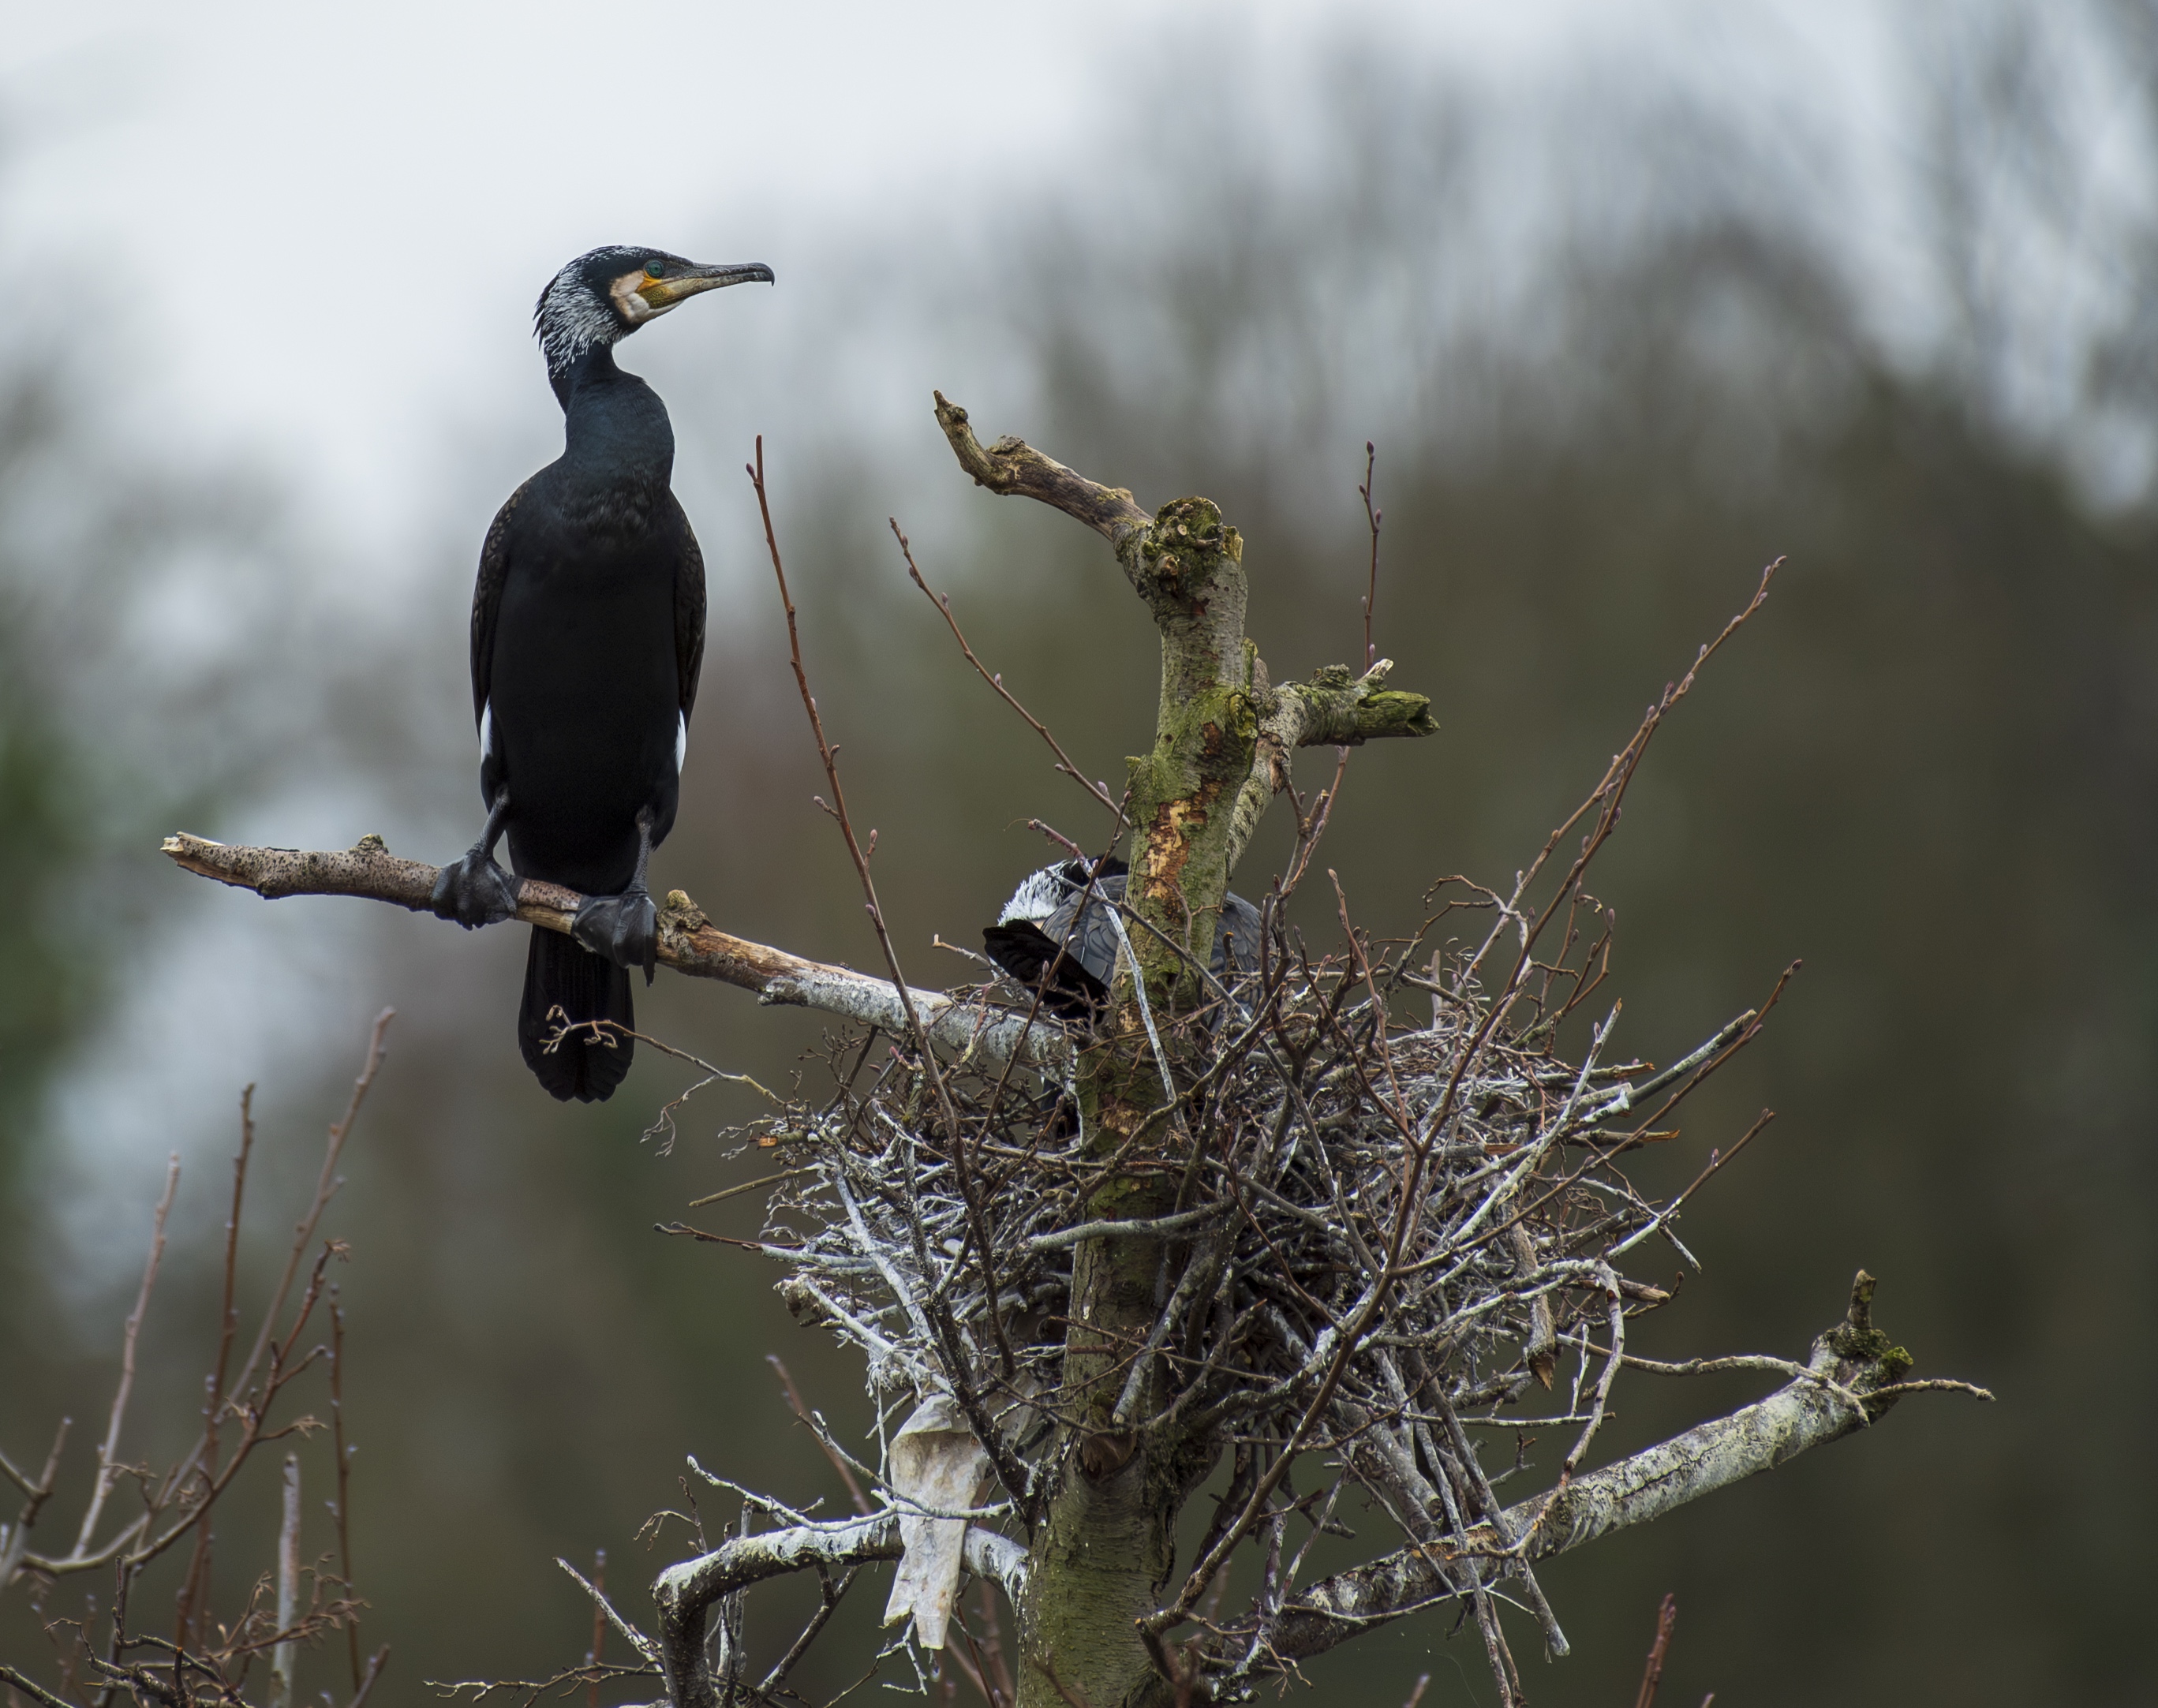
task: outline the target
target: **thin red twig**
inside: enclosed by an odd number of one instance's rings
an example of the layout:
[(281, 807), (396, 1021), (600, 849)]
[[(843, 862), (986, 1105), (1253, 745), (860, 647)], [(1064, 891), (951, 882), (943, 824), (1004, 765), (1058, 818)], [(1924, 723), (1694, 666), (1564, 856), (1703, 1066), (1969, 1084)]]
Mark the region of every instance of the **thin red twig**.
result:
[[(829, 811), (838, 822), (865, 894), (866, 907), (926, 1074), (936, 1093), (952, 1146), (954, 1171), (968, 1209), (969, 1234), (988, 1257), (989, 1248), (978, 1189), (966, 1157), (966, 1138), (930, 1035), (921, 1019), (884, 921), (865, 851), (857, 839), (848, 813), (834, 750), (826, 735), (803, 661), (797, 613), (785, 576), (764, 475), (761, 435), (755, 441), (755, 463), (748, 467), (787, 618), (792, 666), (834, 798)], [(1028, 1479), (992, 1429), (955, 1358), (948, 1373), (962, 1409), (968, 1412), (1009, 1494), (1025, 1507), (1029, 1498)], [(990, 1320), (1007, 1377), (1016, 1369), (996, 1293), (994, 1266), (985, 1262)]]
[(1056, 756), (1057, 768), (1079, 783), (1096, 801), (1116, 817), (1119, 831), (1123, 824), (1122, 809), (1100, 782), (1087, 779), (1059, 743), (1051, 731), (1027, 710), (1003, 684), (1001, 673), (990, 673), (976, 655), (956, 622), (948, 596), (938, 594), (929, 587), (912, 557), (909, 539), (892, 517), (887, 521), (901, 549), (911, 578), (944, 618), (967, 661), (1017, 715), (1041, 738)]
[(1374, 507), (1373, 496), (1376, 448), (1373, 441), (1366, 441), (1367, 464), (1364, 482), (1357, 488), (1366, 513), (1370, 538), (1369, 583), (1363, 603), (1364, 669), (1369, 670), (1376, 661), (1376, 653), (1373, 637), (1373, 624), (1383, 511)]
[(1655, 1633), (1637, 1697), (1635, 1708), (1652, 1708), (1663, 1670), (1675, 1621), (1675, 1593), (1666, 1593), (1658, 1612)]

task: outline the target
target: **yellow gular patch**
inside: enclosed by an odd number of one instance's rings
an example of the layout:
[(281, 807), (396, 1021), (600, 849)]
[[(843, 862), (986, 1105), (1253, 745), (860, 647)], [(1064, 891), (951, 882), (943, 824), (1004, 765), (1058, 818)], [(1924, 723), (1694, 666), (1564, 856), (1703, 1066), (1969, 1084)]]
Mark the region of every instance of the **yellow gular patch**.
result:
[(642, 269), (622, 275), (612, 282), (610, 291), (611, 297), (625, 320), (634, 327), (659, 312), (640, 294), (640, 287), (648, 281)]

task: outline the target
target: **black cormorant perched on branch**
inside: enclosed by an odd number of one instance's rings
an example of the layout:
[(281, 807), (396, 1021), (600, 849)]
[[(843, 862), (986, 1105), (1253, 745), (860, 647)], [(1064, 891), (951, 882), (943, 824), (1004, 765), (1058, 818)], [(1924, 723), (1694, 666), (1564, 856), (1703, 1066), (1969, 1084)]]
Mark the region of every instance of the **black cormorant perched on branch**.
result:
[(566, 424), (564, 454), (523, 484), (497, 513), (483, 547), (471, 617), (471, 673), (487, 823), (479, 843), (442, 872), (432, 896), (435, 912), (472, 928), (513, 916), (517, 885), (494, 861), (493, 846), (505, 831), (515, 872), (571, 887), (589, 897), (570, 937), (534, 927), (518, 1026), (524, 1060), (557, 1099), (604, 1100), (631, 1064), (630, 1040), (596, 1042), (574, 1032), (548, 1050), (555, 1008), (570, 1022), (633, 1023), (629, 968), (643, 966), (648, 983), (657, 958), (657, 914), (644, 884), (649, 854), (671, 829), (705, 635), (703, 560), (687, 519), (669, 487), (674, 443), (666, 408), (648, 384), (615, 366), (613, 344), (693, 294), (774, 275), (765, 265), (700, 266), (655, 250), (611, 245), (565, 265), (539, 298), (534, 327)]
[[(1043, 1009), (1067, 1020), (1087, 1020), (1107, 1001), (1119, 947), (1115, 908), (1122, 900), (1128, 880), (1128, 863), (1113, 856), (1103, 862), (1091, 898), (1087, 892), (1090, 863), (1075, 859), (1039, 869), (1025, 880), (1001, 911), (998, 923), (983, 930), (984, 948), (989, 959), (1020, 984), (1040, 992)], [(1211, 969), (1217, 977), (1256, 967), (1262, 918), (1254, 905), (1233, 893), (1226, 895), (1218, 922)]]

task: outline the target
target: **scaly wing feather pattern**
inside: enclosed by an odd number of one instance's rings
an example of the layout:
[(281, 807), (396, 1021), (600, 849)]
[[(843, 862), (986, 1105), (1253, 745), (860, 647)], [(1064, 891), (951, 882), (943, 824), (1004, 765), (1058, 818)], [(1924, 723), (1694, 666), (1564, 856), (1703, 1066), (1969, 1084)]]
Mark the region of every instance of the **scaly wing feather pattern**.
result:
[(534, 482), (529, 478), (505, 501), (491, 524), (483, 543), (473, 595), (471, 619), (471, 674), (475, 725), (478, 725), (488, 699), (497, 617), (509, 567), (509, 542), (514, 514)]
[(706, 592), (705, 568), (700, 550), (685, 515), (679, 517), (684, 550), (677, 561), (674, 591), (674, 637), (680, 712), (686, 720), (694, 709), (705, 646), (706, 619)]

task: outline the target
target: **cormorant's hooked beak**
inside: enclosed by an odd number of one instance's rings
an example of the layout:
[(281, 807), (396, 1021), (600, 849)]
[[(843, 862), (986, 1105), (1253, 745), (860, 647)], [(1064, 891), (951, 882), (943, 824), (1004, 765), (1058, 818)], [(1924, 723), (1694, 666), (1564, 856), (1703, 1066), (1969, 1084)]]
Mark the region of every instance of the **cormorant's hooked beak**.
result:
[(775, 282), (772, 268), (760, 262), (670, 268), (664, 276), (654, 278), (642, 271), (625, 276), (614, 286), (614, 299), (632, 326), (665, 312), (695, 294), (748, 281)]
[(648, 280), (640, 288), (640, 293), (655, 312), (704, 292), (749, 281), (775, 282), (772, 268), (759, 262), (718, 266), (702, 266), (657, 280)]

